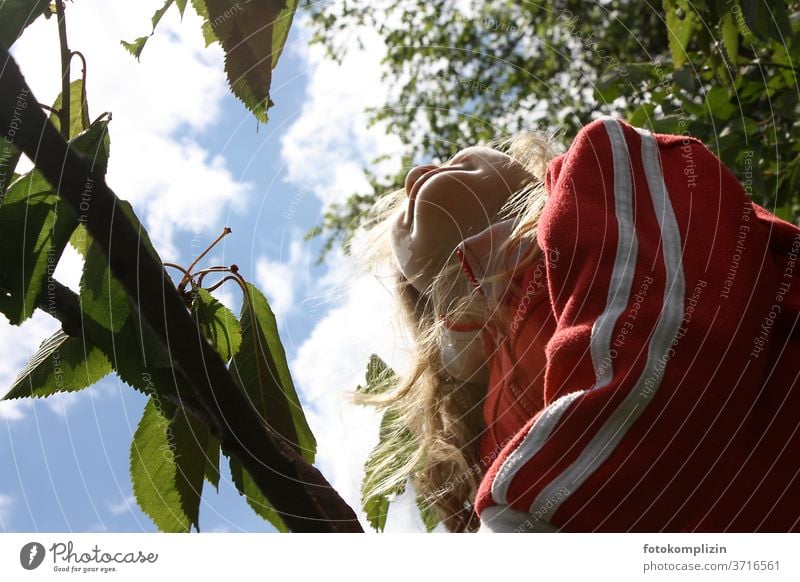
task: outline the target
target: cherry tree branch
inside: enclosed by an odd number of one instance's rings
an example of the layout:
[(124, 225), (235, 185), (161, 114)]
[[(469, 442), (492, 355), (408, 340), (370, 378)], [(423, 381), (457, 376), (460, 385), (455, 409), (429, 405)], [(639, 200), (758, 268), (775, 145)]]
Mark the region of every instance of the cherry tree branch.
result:
[[(297, 452), (268, 429), (250, 401), (233, 379), (216, 351), (197, 334), (195, 323), (163, 266), (149, 251), (143, 240), (139, 228), (120, 209), (119, 200), (106, 184), (104, 178), (83, 156), (72, 150), (43, 113), (14, 60), (5, 47), (0, 47), (0, 133), (28, 156), (81, 220), (106, 255), (112, 272), (124, 287), (133, 304), (139, 307), (141, 316), (170, 350), (176, 371), (182, 374), (194, 390), (194, 397), (214, 422), (211, 426), (226, 453), (239, 460), (291, 530), (309, 532), (362, 531), (355, 514), (315, 467), (306, 462)], [(92, 180), (91, 199), (86, 199), (86, 184)]]

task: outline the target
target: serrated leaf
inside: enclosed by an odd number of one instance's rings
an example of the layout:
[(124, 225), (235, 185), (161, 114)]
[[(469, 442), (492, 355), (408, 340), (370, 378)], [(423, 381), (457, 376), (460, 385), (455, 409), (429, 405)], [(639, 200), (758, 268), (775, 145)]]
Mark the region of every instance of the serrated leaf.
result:
[[(149, 396), (156, 394), (174, 394), (178, 385), (183, 392), (191, 393), (191, 388), (183, 384), (182, 376), (174, 374), (169, 351), (149, 325), (141, 319), (134, 303), (127, 297), (121, 284), (110, 271), (106, 258), (84, 227), (80, 224), (69, 241), (84, 256), (84, 268), (81, 280), (81, 304), (84, 315), (84, 324), (87, 337), (106, 355), (120, 379), (127, 384)], [(138, 230), (146, 249), (156, 261), (161, 262), (147, 235), (127, 201), (119, 200), (115, 209), (124, 213)]]
[[(381, 420), (378, 443), (370, 453), (365, 464), (365, 472), (362, 484), (362, 507), (371, 526), (378, 532), (384, 531), (389, 508), (392, 500), (405, 491), (405, 484), (388, 488), (382, 484), (393, 474), (408, 462), (416, 446), (414, 436), (398, 422), (398, 415), (391, 409), (387, 409)], [(355, 391), (363, 394), (374, 395), (382, 394), (395, 384), (396, 374), (378, 355), (372, 354), (369, 359), (365, 376), (365, 385), (359, 385)], [(438, 523), (438, 518), (432, 508), (425, 506), (422, 499), (418, 498), (418, 506), (423, 522), (430, 532)]]
[(218, 490), (220, 477), (220, 471), (219, 467), (220, 457), (220, 445), (218, 439), (211, 434), (209, 434), (206, 449), (206, 457), (205, 476), (206, 480)]
[(198, 289), (193, 304), (193, 313), (202, 334), (210, 343), (220, 355), (224, 362), (229, 361), (238, 351), (241, 345), (242, 337), (241, 328), (238, 321), (232, 312), (212, 296), (210, 292), (205, 289)]
[(197, 12), (206, 19), (202, 27), (207, 44), (218, 39), (225, 52), (225, 69), (232, 91), (259, 120), (266, 123), (268, 119), (267, 112), (273, 103), (269, 94), (272, 72), (277, 63), (285, 43), (297, 5), (297, 0), (267, 0), (260, 2), (241, 3), (230, 0), (192, 0)]
[(18, 325), (31, 316), (47, 283), (48, 276), (52, 275), (65, 245), (77, 223), (77, 219), (67, 204), (61, 201), (41, 174), (35, 170), (12, 183), (0, 202), (0, 231), (3, 235), (3, 243), (0, 247), (0, 309), (13, 325)]
[(739, 32), (737, 24), (733, 15), (729, 11), (721, 18), (721, 33), (724, 47), (729, 60), (735, 66), (738, 60), (739, 38)]
[(106, 262), (106, 258), (95, 243), (91, 243), (85, 257), (80, 296), (86, 334), (89, 340), (101, 349), (112, 364), (117, 374), (124, 382), (150, 396), (175, 392), (175, 383), (180, 381), (180, 376), (174, 376), (171, 370), (172, 363), (169, 352), (146, 322), (142, 321), (135, 307), (128, 298), (121, 283), (113, 276)]
[(275, 317), (264, 295), (253, 285), (248, 283), (240, 316), (242, 335), (241, 348), (231, 362), (231, 372), (269, 427), (303, 456), (308, 462), (313, 463), (316, 451), (316, 441), (309, 427), (292, 381), (284, 350), (278, 332)]
[(177, 409), (170, 424), (170, 433), (174, 439), (173, 444), (177, 466), (176, 479), (177, 488), (180, 493), (184, 513), (199, 532), (199, 510), (202, 490), (208, 462), (207, 451), (210, 435), (208, 425), (195, 417), (188, 414), (182, 409)]
[(689, 43), (700, 23), (699, 17), (688, 0), (663, 0), (663, 7), (666, 18), (668, 41), (674, 68), (679, 69), (687, 61), (687, 48)]
[[(56, 266), (66, 244), (78, 224), (78, 219), (68, 205), (57, 196), (53, 188), (36, 169), (13, 182), (0, 201), (0, 230), (3, 234), (4, 244), (0, 246), (0, 309), (13, 324), (17, 325), (32, 315), (43, 291)], [(94, 161), (101, 171), (105, 171), (109, 149), (107, 123), (102, 121), (68, 142), (72, 148)]]
[(415, 447), (415, 441), (411, 433), (398, 425), (398, 418), (395, 412), (390, 409), (386, 411), (382, 417), (379, 434), (379, 441), (368, 457), (365, 466), (365, 473), (362, 483), (362, 507), (371, 526), (381, 533), (385, 528), (389, 505), (392, 499), (405, 491), (405, 484), (389, 488), (382, 485), (387, 478), (406, 464)]
[(288, 528), (278, 513), (261, 492), (259, 488), (253, 480), (248, 471), (234, 458), (230, 458), (230, 465), (232, 480), (240, 494), (245, 496), (247, 503), (256, 513), (275, 527), (280, 532), (289, 532)]
[(85, 257), (88, 251), (92, 241), (91, 237), (84, 224), (79, 224), (69, 239), (69, 243), (81, 256)]
[(367, 496), (362, 498), (362, 506), (368, 521), (373, 529), (379, 532), (384, 532), (390, 504), (388, 496), (384, 495), (375, 495), (373, 496)]
[(207, 430), (201, 422), (192, 420), (181, 410), (159, 404), (155, 399), (149, 399), (131, 444), (130, 457), (130, 468), (134, 495), (140, 507), (162, 532), (186, 532), (198, 524), (199, 502), (202, 490), (205, 461)]
[(25, 28), (41, 15), (48, 11), (50, 0), (4, 0), (0, 5), (0, 43), (9, 49), (22, 33)]
[(371, 395), (380, 394), (384, 392), (391, 386), (391, 382), (395, 379), (396, 375), (394, 371), (386, 365), (386, 364), (377, 354), (372, 354), (369, 359), (367, 367), (366, 378), (366, 382), (364, 386), (360, 385), (356, 387), (356, 392)]
[[(146, 36), (140, 37), (131, 42), (120, 41), (121, 45), (138, 60), (139, 60), (144, 47), (146, 43), (153, 34), (160, 21), (166, 12), (176, 0), (166, 0), (162, 7), (156, 10), (151, 18), (152, 28), (151, 33)], [(181, 16), (183, 16), (186, 4), (186, 0), (179, 0), (178, 6)]]
[[(85, 89), (81, 78), (70, 83), (70, 111), (69, 136), (75, 136), (90, 128), (90, 123), (88, 105), (86, 98)], [(51, 112), (49, 119), (60, 132), (61, 126), (60, 117), (54, 113)], [(56, 110), (62, 109), (63, 95), (60, 93), (52, 107)]]
[(71, 337), (60, 330), (42, 344), (18, 376), (14, 384), (4, 399), (10, 399), (26, 397), (45, 397), (58, 392), (75, 392), (94, 384), (112, 371), (111, 365), (101, 351), (95, 347), (84, 342), (82, 338)]

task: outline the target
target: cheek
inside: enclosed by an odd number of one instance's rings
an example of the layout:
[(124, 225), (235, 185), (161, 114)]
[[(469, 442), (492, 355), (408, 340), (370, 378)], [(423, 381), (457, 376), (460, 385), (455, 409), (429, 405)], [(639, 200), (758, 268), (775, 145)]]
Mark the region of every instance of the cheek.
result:
[(407, 271), (412, 259), (411, 245), (409, 237), (397, 232), (398, 228), (394, 228), (392, 233), (391, 242), (391, 247), (396, 261), (402, 273), (407, 277), (408, 275)]

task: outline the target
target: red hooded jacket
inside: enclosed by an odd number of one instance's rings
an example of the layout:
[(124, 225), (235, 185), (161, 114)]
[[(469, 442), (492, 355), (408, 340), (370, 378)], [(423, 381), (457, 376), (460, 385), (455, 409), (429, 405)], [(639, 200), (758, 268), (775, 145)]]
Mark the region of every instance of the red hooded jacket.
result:
[(550, 161), (546, 182), (548, 196), (536, 237), (543, 254), (517, 280), (521, 292), (484, 280), (498, 271), (499, 259), (490, 252), (514, 225), (505, 220), (464, 241), (457, 250), (466, 274), (491, 305), (506, 305), (512, 322), (503, 330), (491, 321), (479, 332), (456, 328), (458, 334), (480, 333), (489, 369), (489, 388), (483, 411), (488, 428), (481, 441), (485, 473), (475, 503), (484, 531), (800, 531), (800, 261), (800, 230), (750, 201), (742, 185), (702, 143), (693, 138), (649, 133), (607, 117), (583, 127), (566, 153)]

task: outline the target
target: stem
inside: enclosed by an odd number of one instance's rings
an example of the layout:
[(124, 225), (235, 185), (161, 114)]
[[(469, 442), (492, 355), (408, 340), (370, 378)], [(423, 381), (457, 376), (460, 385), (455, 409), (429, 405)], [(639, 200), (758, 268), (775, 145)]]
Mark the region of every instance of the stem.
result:
[(97, 117), (94, 121), (93, 121), (88, 125), (92, 126), (99, 122), (104, 118), (107, 117), (110, 122), (112, 119), (112, 113), (108, 111), (104, 112)]
[[(194, 260), (188, 268), (187, 271), (190, 274), (192, 270), (202, 258), (208, 254), (214, 246), (220, 242), (223, 238), (232, 232), (232, 231), (229, 227), (225, 227), (220, 235)], [(178, 287), (180, 288), (185, 287), (187, 282), (185, 274)]]
[(41, 108), (59, 117), (60, 120), (60, 116), (61, 112), (58, 110), (44, 104), (39, 103), (41, 104), (38, 104)]
[[(78, 56), (82, 62), (82, 71), (81, 76), (82, 80), (81, 89), (81, 98), (79, 106), (81, 110), (81, 115), (82, 125), (89, 126), (88, 113), (86, 94), (87, 90), (87, 63), (83, 54), (79, 51), (70, 51), (70, 61), (73, 56)], [(85, 111), (85, 117), (83, 116)]]
[(231, 273), (231, 268), (224, 266), (214, 266), (202, 270), (194, 274), (197, 278), (197, 285), (201, 288), (205, 276), (211, 273), (218, 272), (226, 272)]
[(60, 116), (60, 131), (65, 140), (69, 140), (70, 136), (70, 64), (71, 56), (68, 46), (66, 26), (63, 0), (56, 0), (57, 17), (59, 37), (62, 75), (62, 94)]
[(239, 282), (238, 281), (238, 280), (235, 276), (231, 275), (225, 277), (210, 287), (206, 288), (206, 290), (210, 292), (215, 290), (218, 288), (227, 281), (231, 280)]

